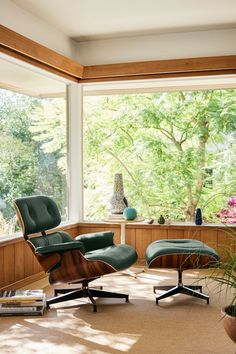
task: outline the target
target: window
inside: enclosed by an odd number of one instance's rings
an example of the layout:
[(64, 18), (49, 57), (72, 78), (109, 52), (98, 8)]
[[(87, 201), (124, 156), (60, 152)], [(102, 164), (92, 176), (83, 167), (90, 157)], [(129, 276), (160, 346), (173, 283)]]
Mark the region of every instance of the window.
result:
[(0, 236), (11, 234), (17, 231), (15, 212), (12, 205), (15, 198), (29, 195), (44, 194), (52, 196), (58, 205), (64, 222), (68, 218), (67, 205), (67, 162), (66, 101), (66, 87), (64, 83), (3, 60), (1, 62), (0, 114), (0, 148), (1, 152), (0, 165)]
[(134, 93), (135, 89), (129, 90), (125, 93), (114, 93), (103, 87), (100, 91), (90, 88), (85, 92), (84, 107), (84, 217), (91, 220), (104, 218), (109, 213), (109, 201), (112, 195), (114, 174), (120, 171), (123, 175), (125, 194), (129, 204), (136, 208), (140, 214), (157, 219), (160, 214), (166, 215), (173, 220), (187, 221), (192, 220), (196, 207), (202, 207), (204, 220), (210, 222), (216, 222), (215, 215), (225, 204), (228, 197), (236, 192), (236, 92), (235, 88), (227, 89), (190, 89), (181, 90), (149, 89), (142, 93)]

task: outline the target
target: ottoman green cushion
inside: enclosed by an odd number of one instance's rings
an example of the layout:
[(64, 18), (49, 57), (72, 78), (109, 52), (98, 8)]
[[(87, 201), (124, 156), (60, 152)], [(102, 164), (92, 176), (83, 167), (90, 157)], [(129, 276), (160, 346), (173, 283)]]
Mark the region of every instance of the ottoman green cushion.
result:
[(146, 261), (148, 265), (152, 263), (153, 260), (161, 256), (173, 255), (180, 254), (189, 254), (205, 255), (211, 257), (216, 261), (220, 260), (218, 253), (212, 248), (200, 241), (191, 239), (162, 239), (164, 240), (159, 240), (152, 243), (147, 247), (146, 254)]

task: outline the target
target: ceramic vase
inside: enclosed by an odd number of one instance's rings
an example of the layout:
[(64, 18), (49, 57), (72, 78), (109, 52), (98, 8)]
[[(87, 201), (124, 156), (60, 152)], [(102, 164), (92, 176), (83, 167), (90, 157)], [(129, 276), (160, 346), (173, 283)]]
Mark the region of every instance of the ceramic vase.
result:
[(113, 214), (123, 214), (124, 209), (127, 207), (127, 202), (125, 197), (124, 197), (123, 178), (121, 173), (116, 173), (114, 179), (113, 195), (111, 199), (110, 200), (110, 213)]
[[(223, 320), (223, 325), (226, 332), (233, 342), (236, 343), (236, 317), (227, 313), (227, 310), (231, 308), (233, 306), (229, 306), (225, 308), (222, 311), (224, 315)], [(234, 311), (235, 313), (235, 308)]]
[(160, 214), (160, 216), (157, 221), (158, 221), (158, 224), (165, 224), (165, 219), (162, 214), (161, 216)]
[(136, 219), (137, 215), (137, 211), (136, 209), (131, 207), (128, 207), (124, 209), (123, 215), (124, 219), (128, 220), (132, 220)]
[(197, 225), (201, 225), (202, 223), (202, 213), (200, 208), (197, 208), (195, 212), (195, 224)]

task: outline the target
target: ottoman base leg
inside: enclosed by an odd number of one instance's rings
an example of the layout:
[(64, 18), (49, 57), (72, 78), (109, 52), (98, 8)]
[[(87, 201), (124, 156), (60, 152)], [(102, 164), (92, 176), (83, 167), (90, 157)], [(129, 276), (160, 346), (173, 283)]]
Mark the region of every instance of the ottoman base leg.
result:
[[(158, 304), (159, 300), (175, 295), (181, 293), (191, 296), (206, 300), (208, 305), (209, 303), (209, 296), (201, 292), (202, 290), (202, 286), (197, 285), (193, 286), (184, 286), (182, 282), (182, 270), (178, 268), (178, 285), (173, 287), (174, 286), (155, 286), (153, 287), (154, 291), (154, 293), (156, 293), (156, 289), (162, 290), (166, 290), (166, 292), (158, 297), (156, 299), (156, 304)], [(196, 291), (199, 290), (201, 291)]]

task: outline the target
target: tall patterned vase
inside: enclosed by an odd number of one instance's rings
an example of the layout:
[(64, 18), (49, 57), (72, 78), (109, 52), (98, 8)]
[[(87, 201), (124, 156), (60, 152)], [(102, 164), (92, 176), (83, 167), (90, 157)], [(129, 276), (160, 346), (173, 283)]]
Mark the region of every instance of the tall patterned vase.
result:
[(120, 173), (116, 173), (115, 175), (114, 182), (113, 195), (111, 199), (110, 200), (110, 213), (113, 214), (123, 214), (123, 212), (127, 205), (126, 200), (124, 196), (123, 179), (122, 174)]

